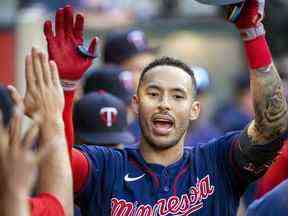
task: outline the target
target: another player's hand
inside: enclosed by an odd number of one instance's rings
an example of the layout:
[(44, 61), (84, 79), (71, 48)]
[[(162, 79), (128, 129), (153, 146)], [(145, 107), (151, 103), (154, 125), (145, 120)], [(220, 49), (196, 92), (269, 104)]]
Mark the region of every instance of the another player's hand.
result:
[(265, 31), (263, 26), (261, 22), (264, 18), (265, 0), (245, 0), (244, 5), (242, 9), (239, 17), (235, 23), (236, 26), (239, 30), (244, 40), (250, 40), (265, 34)]
[(56, 13), (55, 26), (55, 34), (52, 29), (52, 24), (50, 20), (47, 20), (44, 25), (44, 33), (46, 37), (48, 48), (49, 58), (55, 61), (58, 67), (60, 79), (65, 82), (65, 81), (69, 84), (73, 85), (73, 81), (78, 81), (85, 72), (92, 64), (92, 60), (96, 57), (95, 53), (97, 44), (97, 38), (93, 38), (87, 51), (83, 46), (83, 32), (84, 18), (82, 14), (77, 14), (74, 23), (73, 14), (73, 10), (71, 6), (67, 6), (63, 9), (58, 9)]
[(46, 123), (40, 125), (41, 127), (47, 125), (50, 123), (60, 126), (63, 124), (62, 118), (62, 114), (64, 107), (64, 96), (62, 87), (59, 79), (57, 67), (54, 61), (49, 61), (47, 55), (39, 51), (35, 48), (32, 48), (32, 54), (26, 56), (25, 75), (26, 73), (26, 92), (24, 100), (26, 114), (32, 118), (36, 121)]
[(2, 118), (0, 121), (0, 171), (0, 194), (13, 194), (12, 196), (16, 195), (22, 197), (28, 196), (31, 191), (35, 178), (35, 171), (41, 160), (45, 158), (48, 150), (47, 146), (40, 146), (39, 150), (33, 152), (31, 148), (38, 134), (38, 126), (35, 124), (30, 128), (23, 138), (21, 138), (21, 126), (23, 113), (18, 109), (11, 120), (11, 124), (9, 130), (3, 127)]

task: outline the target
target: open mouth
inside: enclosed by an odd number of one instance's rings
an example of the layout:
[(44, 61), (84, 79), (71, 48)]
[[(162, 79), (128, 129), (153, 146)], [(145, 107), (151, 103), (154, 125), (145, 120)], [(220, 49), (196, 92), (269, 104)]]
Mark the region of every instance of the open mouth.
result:
[(174, 124), (174, 120), (169, 116), (165, 115), (166, 116), (156, 116), (153, 118), (152, 119), (153, 132), (158, 135), (165, 135), (169, 134), (169, 133), (173, 128)]

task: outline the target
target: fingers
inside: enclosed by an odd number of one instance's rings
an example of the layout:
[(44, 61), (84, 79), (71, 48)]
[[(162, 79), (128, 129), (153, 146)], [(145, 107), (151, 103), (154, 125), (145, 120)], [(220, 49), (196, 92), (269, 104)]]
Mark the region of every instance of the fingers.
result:
[(90, 43), (88, 50), (88, 51), (91, 55), (95, 56), (96, 52), (96, 48), (98, 44), (99, 38), (95, 37), (95, 39), (94, 37)]
[(9, 138), (7, 130), (4, 126), (3, 117), (2, 118), (2, 113), (0, 110), (0, 157), (2, 158), (6, 155), (9, 148)]
[(10, 148), (15, 148), (13, 149), (19, 148), (19, 146), (21, 139), (21, 125), (23, 117), (23, 110), (22, 110), (17, 107), (14, 108), (14, 113), (9, 126), (9, 134), (10, 138), (9, 142)]
[(23, 113), (24, 109), (23, 99), (22, 97), (14, 86), (10, 85), (8, 86), (7, 87), (7, 88), (9, 91), (11, 98), (13, 102), (15, 108), (16, 107), (18, 109), (22, 110)]
[(45, 21), (44, 26), (44, 34), (47, 40), (47, 41), (51, 41), (52, 40), (54, 36), (52, 28), (52, 24), (50, 20), (46, 20), (48, 21)]
[(56, 15), (56, 21), (55, 19), (56, 27), (55, 26), (56, 33), (56, 37), (62, 38), (63, 36), (64, 38), (64, 10), (61, 8), (57, 10)]
[(65, 35), (66, 37), (73, 34), (73, 8), (69, 5), (68, 5), (64, 7), (64, 29)]
[(76, 18), (74, 29), (74, 37), (81, 42), (83, 42), (83, 36), (84, 20), (84, 16), (82, 14), (78, 14), (77, 13)]
[(39, 53), (41, 59), (41, 63), (43, 74), (43, 78), (45, 83), (49, 86), (52, 84), (51, 72), (50, 69), (48, 57), (47, 55), (43, 53)]
[(53, 61), (49, 61), (49, 64), (51, 72), (51, 76), (53, 85), (57, 87), (62, 89), (59, 76), (58, 69), (56, 63)]
[(26, 57), (25, 64), (25, 72), (26, 86), (28, 90), (34, 91), (35, 89), (36, 80), (34, 76), (33, 68), (33, 64), (31, 55), (27, 55)]
[(41, 64), (40, 55), (39, 51), (34, 47), (32, 49), (32, 56), (33, 68), (34, 76), (36, 79), (36, 83), (38, 88), (40, 87), (41, 89), (44, 85), (44, 81), (42, 68)]

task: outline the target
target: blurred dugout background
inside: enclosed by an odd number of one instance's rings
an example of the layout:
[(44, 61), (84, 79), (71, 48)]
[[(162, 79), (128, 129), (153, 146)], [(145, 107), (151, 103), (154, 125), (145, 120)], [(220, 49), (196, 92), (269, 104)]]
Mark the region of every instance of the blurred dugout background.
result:
[[(152, 46), (160, 47), (158, 55), (167, 55), (179, 58), (192, 65), (204, 67), (209, 71), (211, 78), (211, 93), (208, 107), (212, 109), (214, 104), (227, 98), (231, 93), (231, 78), (238, 73), (246, 73), (247, 70), (242, 48), (238, 34), (232, 25), (223, 20), (221, 8), (199, 4), (193, 0), (142, 0), (136, 1), (128, 0), (24, 0), (0, 0), (0, 81), (6, 84), (14, 84), (23, 92), (25, 87), (24, 76), (24, 57), (32, 45), (45, 49), (45, 42), (42, 32), (42, 26), (45, 19), (52, 18), (57, 8), (62, 7), (66, 4), (71, 4), (79, 11), (84, 13), (86, 18), (86, 35), (87, 39), (95, 35), (99, 36), (101, 40), (105, 40), (105, 34), (112, 30), (138, 27), (144, 30), (148, 36)], [(285, 57), (288, 49), (286, 35), (288, 31), (285, 20), (288, 15), (288, 3), (284, 0), (272, 0), (267, 13), (267, 30), (274, 56), (281, 60), (285, 67), (286, 62)], [(95, 63), (95, 67), (102, 62), (100, 58)]]
[[(103, 42), (107, 33), (113, 30), (137, 27), (145, 31), (152, 47), (159, 47), (158, 56), (166, 55), (179, 58), (192, 66), (199, 66), (208, 70), (210, 75), (210, 90), (204, 102), (205, 113), (212, 116), (217, 109), (226, 101), (232, 100), (235, 89), (235, 77), (240, 74), (248, 74), (247, 66), (244, 57), (240, 38), (234, 26), (223, 20), (223, 11), (219, 8), (200, 4), (192, 0), (69, 0), (0, 0), (0, 82), (6, 84), (14, 84), (23, 93), (25, 88), (24, 71), (24, 58), (33, 45), (46, 50), (45, 40), (42, 31), (42, 25), (46, 19), (53, 19), (56, 9), (70, 3), (78, 11), (84, 13), (86, 19), (85, 28), (85, 36), (87, 41), (94, 36), (98, 36)], [(288, 20), (288, 0), (270, 0), (265, 20), (267, 35), (274, 58), (280, 73), (287, 78), (288, 64), (288, 25), (284, 22)], [(94, 67), (101, 66), (101, 57), (95, 61)]]

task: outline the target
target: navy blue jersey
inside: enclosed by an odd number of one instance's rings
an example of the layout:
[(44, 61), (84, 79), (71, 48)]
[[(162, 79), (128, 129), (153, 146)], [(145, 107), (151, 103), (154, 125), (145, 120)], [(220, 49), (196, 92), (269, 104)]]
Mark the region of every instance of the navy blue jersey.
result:
[(236, 215), (240, 197), (245, 186), (241, 178), (241, 170), (235, 167), (231, 151), (241, 132), (232, 132), (218, 139), (213, 140), (206, 144), (193, 147), (194, 148), (185, 148), (183, 156), (180, 160), (167, 167), (156, 164), (147, 164), (137, 148), (127, 148), (123, 150), (118, 150), (101, 147), (83, 145), (78, 147), (85, 154), (89, 161), (90, 165), (90, 170), (89, 177), (82, 191), (76, 195), (77, 202), (81, 208), (83, 215), (115, 215), (129, 216), (152, 215), (210, 215), (217, 216)]

